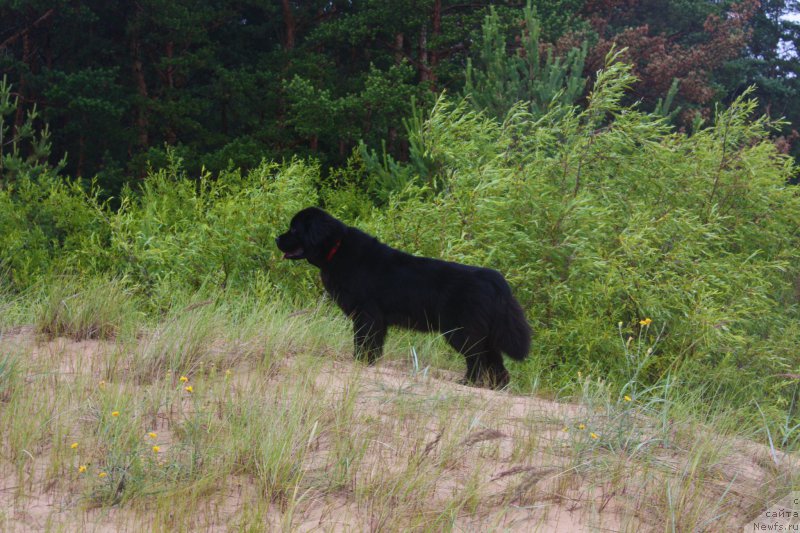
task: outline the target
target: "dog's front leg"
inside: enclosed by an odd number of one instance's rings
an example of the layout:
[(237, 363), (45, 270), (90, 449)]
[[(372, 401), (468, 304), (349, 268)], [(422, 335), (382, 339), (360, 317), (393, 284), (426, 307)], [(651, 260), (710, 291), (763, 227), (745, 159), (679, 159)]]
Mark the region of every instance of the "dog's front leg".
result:
[(387, 328), (383, 321), (372, 316), (361, 313), (353, 318), (354, 329), (354, 353), (356, 360), (365, 361), (372, 366), (382, 354), (383, 346), (387, 332)]

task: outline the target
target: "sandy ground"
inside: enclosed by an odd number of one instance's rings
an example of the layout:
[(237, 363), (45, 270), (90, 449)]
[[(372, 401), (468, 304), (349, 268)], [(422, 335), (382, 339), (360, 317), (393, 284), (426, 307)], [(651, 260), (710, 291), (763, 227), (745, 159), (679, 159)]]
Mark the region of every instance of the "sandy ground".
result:
[[(641, 531), (670, 529), (664, 509), (665, 488), (675, 486), (675, 494), (693, 502), (682, 507), (683, 512), (709, 513), (708, 531), (721, 531), (744, 523), (761, 508), (766, 490), (795, 470), (795, 460), (752, 442), (729, 439), (713, 446), (718, 451), (701, 484), (693, 487), (691, 474), (700, 458), (678, 445), (651, 451), (644, 468), (634, 454), (608, 449), (583, 452), (575, 451), (577, 426), (595, 416), (588, 407), (458, 385), (458, 375), (440, 370), (416, 377), (399, 361), (366, 368), (343, 358), (325, 358), (314, 382), (321, 398), (334, 401), (356, 386), (352, 431), (368, 434), (370, 441), (360, 469), (366, 480), (378, 470), (408, 469), (412, 456), (417, 469), (437, 468), (438, 481), (424, 486), (430, 490), (421, 513), (447, 505), (449, 498), (469, 485), (478, 496), (473, 508), (458, 511), (450, 525), (431, 524), (424, 530), (558, 532), (593, 531)], [(15, 470), (0, 452), (0, 531), (121, 531), (166, 530), (164, 517), (148, 516), (148, 505), (90, 508), (78, 492), (69, 492), (47, 480), (46, 464), (32, 459), (23, 491)], [(299, 531), (403, 531), (403, 524), (387, 523), (380, 510), (364, 504), (352, 487), (334, 491), (309, 490), (300, 501), (289, 529)], [(69, 380), (83, 373), (99, 374), (103, 360), (116, 348), (112, 343), (98, 341), (40, 340), (24, 327), (0, 338), (0, 354), (18, 351), (58, 361), (59, 379)], [(178, 529), (189, 531), (227, 531), (258, 497), (251, 479), (227, 479), (218, 491), (210, 493), (198, 516), (189, 517)], [(308, 480), (325, 478), (331, 466), (328, 442), (321, 435), (305, 468)], [(247, 387), (253, 376), (244, 368), (238, 368), (233, 376), (237, 386)], [(282, 511), (275, 509), (274, 520), (262, 525), (264, 530), (281, 530)], [(290, 357), (274, 379), (279, 379), (293, 364)], [(462, 429), (455, 435), (447, 429), (452, 424)], [(640, 423), (646, 433), (647, 420)], [(399, 412), (415, 414), (398, 417)]]

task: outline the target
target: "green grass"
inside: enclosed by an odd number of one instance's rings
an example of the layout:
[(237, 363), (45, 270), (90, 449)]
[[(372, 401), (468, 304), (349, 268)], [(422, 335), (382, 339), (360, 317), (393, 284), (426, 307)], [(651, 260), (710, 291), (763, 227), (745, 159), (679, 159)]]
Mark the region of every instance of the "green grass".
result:
[[(35, 512), (36, 528), (55, 531), (91, 527), (186, 531), (211, 528), (254, 531), (292, 530), (302, 528), (414, 531), (517, 529), (548, 531), (556, 519), (615, 529), (711, 530), (738, 525), (799, 484), (792, 457), (751, 440), (762, 436), (764, 425), (736, 426), (737, 417), (701, 404), (702, 392), (691, 396), (676, 379), (645, 387), (639, 379), (650, 345), (620, 347), (621, 357), (629, 357), (629, 383), (620, 388), (595, 375), (575, 375), (556, 400), (457, 386), (464, 364), (435, 337), (392, 331), (384, 359), (372, 369), (352, 361), (350, 322), (324, 300), (301, 310), (288, 303), (251, 296), (214, 294), (176, 295), (174, 306), (158, 317), (137, 312), (136, 304), (123, 301), (113, 321), (115, 329), (86, 341), (86, 325), (104, 322), (90, 312), (110, 309), (100, 290), (72, 287), (72, 294), (86, 295), (84, 311), (60, 315), (61, 330), (72, 338), (36, 336), (30, 327), (4, 336), (0, 342), (0, 510), (0, 519), (11, 530), (27, 527), (18, 517)], [(43, 323), (66, 293), (60, 285), (40, 300), (12, 301), (18, 317)], [(111, 284), (105, 288), (123, 295), (122, 287)]]
[(70, 276), (55, 276), (50, 278), (46, 293), (38, 309), (35, 326), (38, 332), (50, 338), (61, 337), (68, 337), (78, 341), (88, 339), (108, 339), (130, 332), (128, 328), (135, 327), (139, 314), (134, 293), (123, 280), (107, 280), (93, 279), (86, 282)]
[(22, 325), (28, 325), (32, 323), (34, 319), (34, 312), (32, 303), (37, 300), (32, 289), (25, 292), (16, 294), (11, 292), (7, 292), (0, 288), (0, 335), (7, 333)]

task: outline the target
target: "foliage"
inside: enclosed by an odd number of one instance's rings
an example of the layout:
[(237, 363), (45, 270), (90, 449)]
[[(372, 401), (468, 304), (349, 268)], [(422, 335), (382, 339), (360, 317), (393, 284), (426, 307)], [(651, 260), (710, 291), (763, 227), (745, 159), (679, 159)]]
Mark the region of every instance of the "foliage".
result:
[(287, 125), (302, 138), (307, 139), (312, 153), (344, 152), (343, 147), (352, 145), (357, 142), (374, 146), (389, 143), (388, 150), (397, 154), (403, 132), (399, 127), (403, 119), (410, 114), (414, 102), (428, 100), (428, 92), (421, 92), (413, 83), (414, 71), (407, 63), (400, 63), (382, 72), (372, 64), (361, 91), (336, 97), (327, 89), (318, 89), (307, 79), (297, 76), (283, 85), (287, 96)]
[(35, 106), (26, 113), (23, 121), (17, 125), (12, 122), (22, 111), (19, 104), (19, 98), (12, 96), (12, 88), (5, 74), (0, 84), (0, 190), (9, 188), (22, 175), (34, 178), (54, 174), (64, 165), (63, 159), (58, 168), (52, 168), (48, 162), (51, 148), (49, 127), (40, 128), (35, 127), (39, 114)]
[[(313, 184), (319, 179), (319, 168), (297, 160), (283, 165), (264, 163), (244, 175), (239, 171), (224, 172), (214, 180), (206, 173), (197, 182), (182, 173), (180, 159), (172, 159), (168, 167), (151, 174), (142, 187), (141, 194), (124, 192), (119, 211), (107, 213), (109, 229), (106, 242), (98, 248), (78, 250), (71, 259), (71, 264), (96, 266), (107, 265), (115, 275), (126, 276), (143, 287), (158, 302), (168, 302), (173, 288), (184, 287), (195, 290), (207, 284), (225, 287), (257, 284), (262, 275), (277, 286), (298, 289), (288, 274), (289, 268), (273, 245), (274, 239), (294, 212), (317, 201)], [(309, 275), (295, 281), (308, 285)]]
[(620, 105), (625, 87), (633, 83), (629, 67), (615, 62), (599, 74), (585, 110), (557, 108), (537, 119), (523, 107), (514, 107), (501, 126), (463, 103), (439, 99), (420, 133), (426, 155), (439, 164), (442, 186), (437, 192), (420, 179), (392, 197), (387, 211), (375, 214), (370, 226), (382, 239), (412, 252), (496, 267), (508, 276), (537, 327), (532, 364), (543, 368), (555, 382), (577, 370), (623, 380), (613, 324), (621, 323), (626, 334), (636, 337), (646, 316), (665, 333), (642, 375), (649, 384), (673, 372), (712, 395), (734, 394), (738, 404), (763, 395), (787, 401), (784, 381), (765, 383), (762, 376), (797, 370), (798, 299), (795, 287), (798, 277), (798, 195), (786, 182), (796, 172), (790, 160), (780, 155), (768, 138), (771, 125), (766, 118), (752, 118), (756, 102), (742, 96), (729, 109), (718, 109), (713, 124), (690, 135), (674, 133), (663, 118)]
[(37, 128), (36, 120), (38, 116), (35, 109), (27, 113), (26, 120), (17, 128), (10, 119), (19, 112), (18, 99), (11, 97), (11, 87), (4, 78), (0, 86), (0, 251), (0, 280), (5, 280), (17, 288), (31, 285), (47, 268), (51, 259), (60, 251), (69, 250), (86, 245), (83, 241), (98, 224), (87, 198), (87, 192), (78, 183), (62, 180), (57, 174), (64, 162), (53, 168), (48, 162), (50, 148), (48, 127)]
[[(636, 372), (636, 381), (646, 388), (667, 378), (709, 397), (743, 408), (756, 398), (772, 420), (790, 404), (791, 384), (781, 379), (764, 380), (764, 376), (792, 375), (800, 371), (796, 350), (800, 320), (798, 309), (800, 198), (788, 181), (797, 170), (769, 139), (771, 121), (753, 114), (757, 103), (744, 95), (727, 108), (719, 107), (711, 124), (690, 133), (676, 132), (662, 115), (646, 113), (624, 104), (626, 91), (635, 82), (630, 66), (609, 57), (588, 95), (585, 108), (558, 103), (538, 117), (524, 104), (513, 106), (502, 122), (473, 109), (467, 100), (441, 96), (426, 115), (420, 111), (406, 124), (416, 159), (373, 173), (371, 163), (356, 152), (346, 167), (323, 179), (318, 165), (294, 159), (281, 164), (265, 162), (250, 172), (225, 171), (215, 180), (206, 171), (196, 178), (187, 175), (177, 154), (168, 149), (166, 167), (151, 172), (137, 193), (125, 190), (116, 211), (75, 185), (29, 180), (12, 195), (3, 190), (0, 217), (13, 231), (5, 235), (0, 257), (13, 284), (21, 289), (50, 272), (124, 279), (155, 311), (170, 307), (175, 296), (211, 288), (252, 292), (267, 298), (289, 297), (305, 304), (320, 293), (315, 270), (282, 259), (272, 241), (297, 209), (323, 201), (333, 213), (377, 235), (381, 240), (408, 252), (496, 268), (507, 276), (536, 329), (532, 359), (514, 368), (516, 384), (523, 390), (539, 378), (556, 388), (577, 371), (603, 376), (620, 386), (630, 381), (629, 362), (619, 354), (617, 326), (631, 338), (662, 332), (652, 352)], [(396, 170), (399, 181), (382, 181)], [(639, 322), (652, 319), (650, 331)]]
[(477, 69), (471, 60), (467, 61), (465, 93), (472, 99), (478, 109), (485, 109), (490, 114), (499, 118), (504, 117), (510, 108), (518, 102), (527, 102), (533, 115), (544, 114), (550, 105), (557, 103), (574, 104), (583, 94), (587, 80), (582, 76), (587, 50), (587, 42), (583, 43), (580, 49), (574, 47), (563, 60), (554, 56), (552, 47), (548, 47), (542, 55), (541, 28), (529, 1), (523, 12), (524, 29), (520, 38), (521, 42), (512, 56), (507, 54), (506, 35), (500, 31), (498, 14), (492, 7), (482, 26), (482, 39), (478, 46)]
[(795, 17), (784, 15), (797, 13), (800, 6), (796, 0), (762, 0), (751, 22), (752, 37), (747, 46), (747, 53), (742, 57), (724, 64), (715, 77), (718, 84), (727, 87), (736, 87), (737, 92), (747, 86), (756, 85), (754, 94), (759, 100), (760, 110), (774, 117), (784, 117), (787, 121), (781, 128), (777, 143), (780, 149), (797, 157), (800, 147), (796, 141), (798, 136), (798, 122), (800, 118), (800, 63), (798, 53), (800, 49), (800, 25)]
[[(677, 79), (679, 103), (683, 109), (679, 123), (686, 125), (691, 124), (697, 114), (707, 119), (712, 116), (714, 103), (725, 98), (729, 103), (749, 85), (741, 79), (723, 78), (719, 75), (746, 56), (746, 47), (753, 38), (752, 23), (763, 8), (756, 0), (743, 0), (739, 2), (697, 2), (689, 0), (676, 0), (649, 2), (629, 2), (625, 0), (588, 0), (582, 10), (591, 22), (592, 32), (577, 32), (596, 34), (596, 42), (589, 52), (587, 62), (591, 69), (601, 68), (607, 53), (613, 48), (626, 49), (624, 59), (634, 65), (634, 72), (637, 77), (636, 94), (651, 109), (667, 92)], [(576, 36), (570, 36), (565, 42), (570, 43)]]
[[(465, 68), (471, 62), (468, 92), (500, 118), (517, 100), (531, 101), (543, 110), (563, 86), (565, 103), (581, 97), (583, 78), (593, 78), (611, 47), (625, 48), (639, 78), (634, 95), (650, 110), (666, 95), (674, 79), (681, 80), (676, 100), (684, 126), (693, 123), (695, 113), (710, 119), (716, 101), (729, 102), (753, 83), (763, 111), (797, 122), (797, 24), (782, 17), (797, 6), (794, 0), (699, 2), (687, 0), (532, 0), (527, 7), (519, 2), (436, 0), (297, 2), (220, 1), (201, 5), (189, 0), (148, 0), (121, 6), (96, 0), (80, 2), (21, 0), (0, 4), (0, 70), (15, 86), (22, 111), (6, 118), (18, 130), (29, 110), (53, 126), (51, 164), (68, 154), (67, 174), (96, 180), (105, 196), (118, 196), (126, 182), (134, 188), (149, 168), (166, 164), (165, 144), (182, 155), (190, 175), (197, 176), (203, 167), (214, 174), (231, 168), (254, 169), (263, 158), (274, 160), (312, 154), (326, 170), (342, 165), (361, 141), (374, 150), (404, 162), (410, 157), (402, 121), (408, 117), (411, 94), (426, 111), (438, 92), (462, 93), (466, 81)], [(781, 146), (790, 151), (795, 138), (788, 124), (781, 132)]]
[[(293, 212), (317, 201), (314, 185), (319, 179), (319, 168), (297, 160), (283, 165), (264, 163), (245, 175), (237, 170), (226, 172), (213, 181), (207, 173), (198, 181), (185, 177), (180, 160), (170, 152), (169, 166), (153, 173), (143, 184), (141, 194), (126, 190), (120, 200), (120, 208), (114, 211), (94, 193), (87, 193), (76, 183), (64, 184), (54, 180), (26, 180), (11, 192), (0, 190), (0, 223), (5, 229), (0, 235), (0, 263), (5, 280), (18, 289), (27, 287), (50, 272), (71, 274), (102, 273), (125, 279), (149, 296), (155, 307), (169, 303), (173, 291), (179, 288), (197, 289), (206, 284), (221, 286), (253, 286), (271, 279), (278, 286), (288, 285), (297, 289), (272, 242)], [(308, 287), (310, 275), (298, 281)]]

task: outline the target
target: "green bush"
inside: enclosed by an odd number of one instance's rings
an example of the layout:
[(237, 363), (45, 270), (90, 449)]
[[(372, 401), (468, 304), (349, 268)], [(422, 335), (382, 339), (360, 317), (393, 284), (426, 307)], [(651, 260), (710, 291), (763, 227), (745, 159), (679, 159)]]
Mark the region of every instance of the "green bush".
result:
[(650, 383), (678, 371), (685, 381), (733, 394), (744, 403), (767, 395), (785, 402), (785, 382), (774, 375), (800, 367), (795, 347), (800, 339), (796, 285), (800, 276), (800, 195), (787, 181), (796, 172), (791, 160), (779, 153), (769, 139), (769, 122), (752, 116), (756, 103), (744, 96), (716, 114), (713, 124), (690, 135), (673, 131), (661, 117), (619, 106), (625, 89), (633, 80), (628, 66), (612, 62), (598, 77), (585, 109), (557, 107), (536, 120), (520, 105), (511, 110), (502, 123), (472, 110), (465, 102), (441, 98), (419, 131), (410, 134), (422, 140), (421, 151), (440, 169), (433, 188), (423, 175), (392, 196), (387, 208), (363, 223), (385, 241), (411, 252), (497, 268), (505, 273), (528, 312), (536, 331), (531, 366), (545, 371), (556, 385), (580, 370), (623, 383), (624, 358), (619, 348), (616, 326), (620, 322), (629, 336), (637, 337), (643, 318), (651, 318), (663, 338), (643, 372)]
[(108, 225), (96, 192), (88, 193), (78, 182), (69, 182), (54, 176), (43, 176), (37, 179), (32, 179), (26, 176), (7, 188), (0, 188), (0, 264), (0, 280), (5, 280), (10, 286), (20, 289), (30, 286), (57, 264), (61, 264), (70, 269), (76, 266), (65, 260), (65, 254), (79, 253), (97, 244), (97, 237), (108, 234)]
[(556, 389), (571, 382), (576, 372), (598, 375), (620, 386), (627, 382), (628, 364), (617, 333), (639, 339), (645, 317), (653, 320), (646, 335), (660, 333), (660, 340), (637, 375), (645, 386), (669, 377), (706, 395), (752, 409), (756, 399), (772, 419), (790, 403), (791, 383), (781, 376), (800, 373), (798, 291), (800, 281), (800, 194), (786, 182), (797, 172), (791, 160), (778, 152), (769, 138), (770, 122), (752, 115), (756, 105), (745, 96), (717, 112), (712, 123), (689, 134), (674, 131), (663, 117), (619, 104), (633, 79), (628, 66), (611, 61), (598, 75), (584, 109), (558, 102), (541, 115), (532, 115), (525, 103), (513, 107), (502, 121), (475, 110), (468, 101), (440, 97), (426, 118), (417, 113), (409, 122), (410, 162), (379, 161), (363, 150), (357, 151), (348, 166), (322, 179), (316, 164), (295, 160), (281, 164), (265, 162), (251, 172), (225, 171), (215, 178), (205, 173), (197, 179), (184, 175), (179, 158), (168, 150), (166, 167), (144, 178), (139, 191), (124, 191), (116, 211), (76, 185), (48, 179), (20, 180), (12, 188), (0, 189), (0, 260), (13, 283), (22, 289), (51, 271), (126, 279), (153, 309), (166, 309), (177, 296), (209, 288), (252, 292), (265, 299), (296, 299), (301, 306), (321, 293), (315, 268), (282, 259), (273, 242), (297, 209), (322, 202), (334, 214), (409, 252), (496, 268), (507, 276), (536, 330), (531, 360), (513, 367), (520, 389), (541, 379)]
[(115, 212), (107, 212), (109, 229), (106, 242), (101, 245), (76, 251), (71, 257), (74, 263), (86, 265), (109, 265), (108, 270), (115, 275), (128, 277), (158, 302), (168, 302), (174, 290), (198, 290), (202, 285), (246, 287), (266, 282), (296, 292), (310, 285), (310, 276), (293, 277), (284, 274), (290, 266), (284, 261), (272, 242), (294, 212), (305, 206), (316, 203), (317, 197), (314, 185), (319, 179), (319, 167), (300, 161), (293, 161), (284, 165), (264, 163), (244, 176), (238, 171), (223, 172), (214, 180), (207, 173), (195, 181), (182, 174), (179, 161), (172, 161), (168, 167), (149, 175), (138, 192), (126, 191), (121, 198), (121, 207)]
[[(49, 270), (52, 261), (61, 251), (79, 248), (85, 245), (83, 240), (98, 229), (98, 221), (93, 208), (97, 201), (95, 190), (87, 192), (79, 183), (63, 179), (57, 174), (65, 162), (64, 158), (55, 166), (49, 165), (50, 149), (48, 126), (37, 128), (38, 114), (35, 107), (27, 113), (23, 122), (15, 126), (14, 122), (18, 109), (18, 98), (12, 96), (12, 89), (5, 77), (0, 82), (0, 283), (18, 289), (28, 287)], [(91, 199), (86, 194), (95, 195)]]

